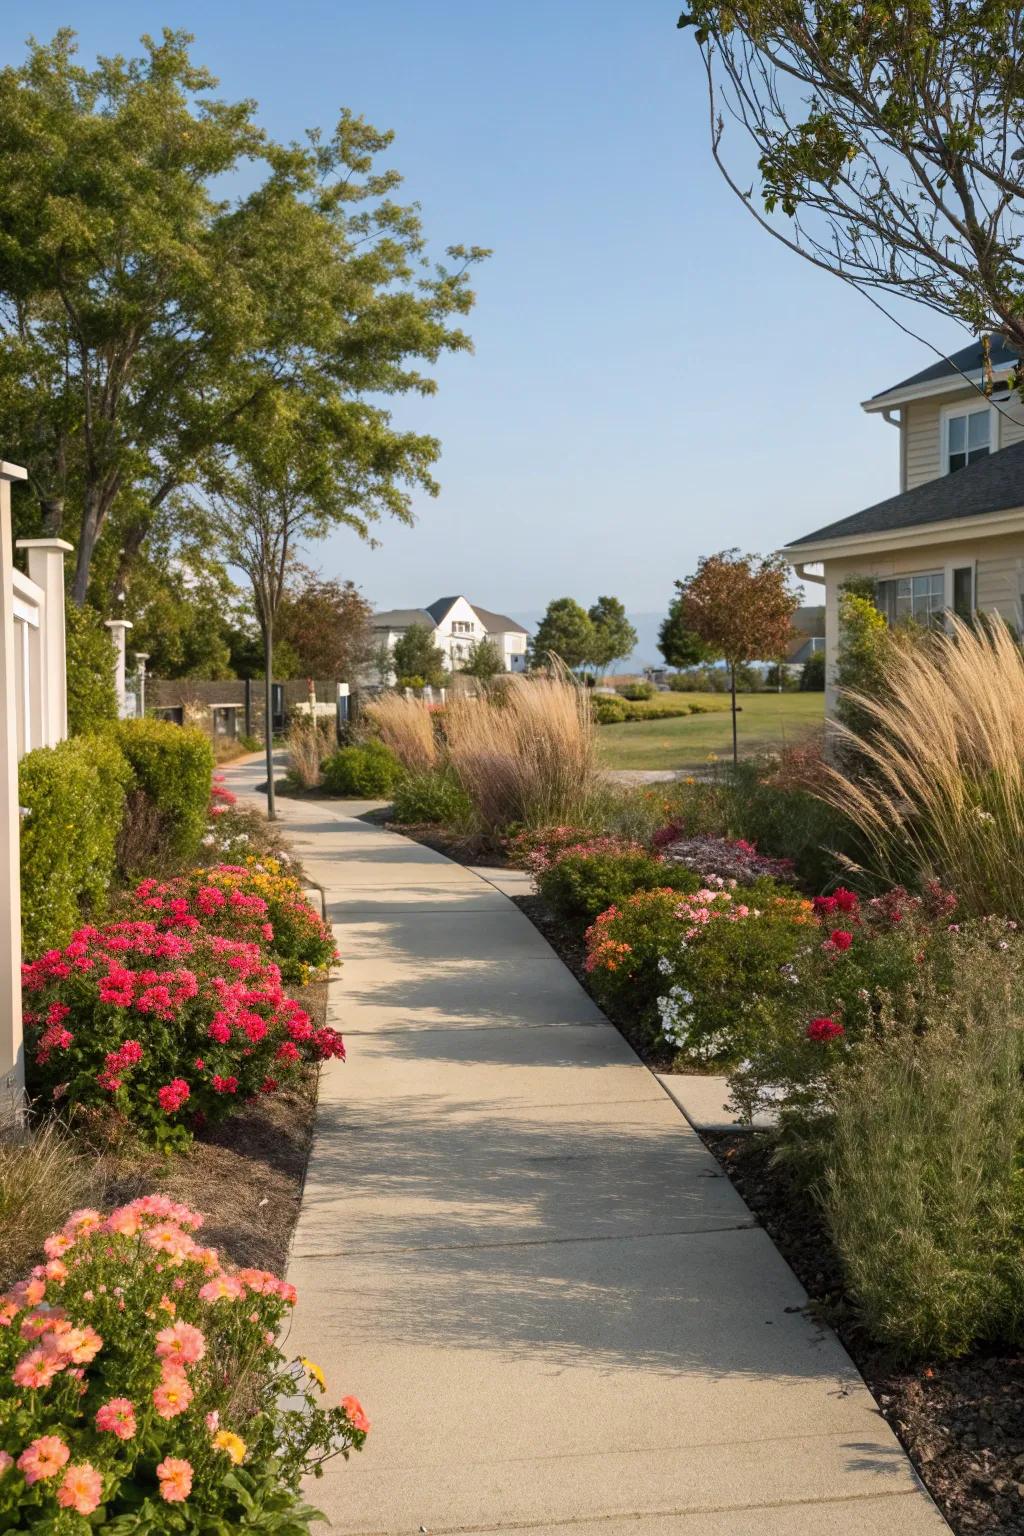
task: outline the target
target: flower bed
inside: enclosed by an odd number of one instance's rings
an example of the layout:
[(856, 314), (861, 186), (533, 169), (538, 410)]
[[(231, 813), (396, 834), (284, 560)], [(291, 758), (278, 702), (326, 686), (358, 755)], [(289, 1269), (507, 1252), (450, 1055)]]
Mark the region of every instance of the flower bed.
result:
[(51, 950), (23, 969), (23, 986), (29, 1005), (25, 1015), (29, 1089), (54, 1107), (69, 1108), (80, 1119), (120, 1118), (162, 1146), (187, 1144), (195, 1126), (226, 1117), (241, 1100), (276, 1090), (281, 1079), (304, 1063), (345, 1055), (341, 1036), (328, 1026), (315, 1030), (304, 1010), (283, 992), (279, 967), (267, 962), (258, 945), (201, 931), (185, 935), (160, 929), (152, 922), (123, 922), (80, 930), (63, 950)]
[(4, 1531), (49, 1529), (69, 1532), (107, 1525), (125, 1530), (201, 1532), (255, 1529), (295, 1533), (305, 1529), (313, 1513), (301, 1503), (300, 1480), (331, 1456), (362, 1448), (370, 1424), (357, 1400), (346, 1396), (337, 1407), (323, 1407), (324, 1377), (311, 1361), (286, 1361), (275, 1338), (295, 1298), (294, 1288), (263, 1270), (230, 1268), (197, 1240), (201, 1217), (163, 1196), (146, 1196), (103, 1216), (80, 1209), (46, 1243), (47, 1259), (0, 1301), (0, 1518)]
[(140, 913), (166, 931), (185, 934), (200, 930), (256, 944), (279, 964), (284, 980), (303, 984), (339, 960), (332, 932), (304, 898), (298, 880), (283, 871), (279, 860), (250, 858), (240, 865), (222, 864), (195, 870), (164, 883), (151, 879), (141, 882), (134, 893)]

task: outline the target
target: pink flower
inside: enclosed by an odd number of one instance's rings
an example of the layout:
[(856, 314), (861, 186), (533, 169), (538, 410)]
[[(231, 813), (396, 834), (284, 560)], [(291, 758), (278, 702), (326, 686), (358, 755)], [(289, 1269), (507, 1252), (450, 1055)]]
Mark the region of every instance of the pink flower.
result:
[(68, 1466), (57, 1492), (57, 1501), (62, 1507), (72, 1509), (84, 1516), (90, 1515), (98, 1506), (102, 1497), (102, 1477), (90, 1463), (85, 1462)]
[(186, 1411), (193, 1398), (193, 1391), (183, 1375), (170, 1374), (154, 1389), (152, 1395), (155, 1408), (161, 1418), (170, 1419), (178, 1416)]
[(63, 1362), (58, 1358), (40, 1348), (28, 1352), (17, 1363), (12, 1374), (15, 1386), (38, 1390), (47, 1387), (62, 1368)]
[(811, 1020), (807, 1028), (806, 1034), (808, 1039), (817, 1043), (825, 1043), (842, 1037), (845, 1033), (845, 1026), (829, 1017), (820, 1017)]
[(97, 1430), (114, 1434), (119, 1440), (127, 1440), (133, 1438), (137, 1429), (134, 1406), (130, 1399), (124, 1398), (115, 1398), (102, 1405), (96, 1412), (95, 1421)]
[(158, 1091), (157, 1097), (161, 1108), (168, 1114), (176, 1112), (190, 1096), (190, 1089), (188, 1084), (184, 1079), (176, 1078), (169, 1083), (161, 1087)]
[(187, 1459), (172, 1457), (167, 1457), (157, 1466), (156, 1470), (160, 1486), (161, 1497), (168, 1502), (181, 1502), (188, 1498), (192, 1488), (193, 1470), (191, 1463)]
[(26, 1483), (30, 1486), (39, 1481), (55, 1476), (70, 1458), (70, 1449), (60, 1437), (52, 1435), (46, 1435), (37, 1438), (29, 1444), (17, 1459), (17, 1466), (24, 1474)]
[(14, 1459), (7, 1451), (0, 1451), (0, 1477), (1, 1479), (14, 1464)]
[(179, 1322), (160, 1331), (156, 1336), (156, 1351), (158, 1358), (183, 1364), (194, 1364), (203, 1358), (206, 1351), (205, 1340), (201, 1330), (185, 1322)]
[(353, 1396), (347, 1396), (341, 1399), (340, 1406), (351, 1424), (358, 1432), (367, 1433), (370, 1428), (370, 1423), (358, 1399)]

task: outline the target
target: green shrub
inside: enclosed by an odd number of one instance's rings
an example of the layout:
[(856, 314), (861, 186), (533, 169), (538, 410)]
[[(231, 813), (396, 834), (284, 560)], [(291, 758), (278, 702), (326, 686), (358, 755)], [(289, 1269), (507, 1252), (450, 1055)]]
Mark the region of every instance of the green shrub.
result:
[(1024, 1034), (1019, 1017), (1010, 1021), (996, 1015), (984, 1025), (960, 1033), (942, 1027), (917, 1040), (907, 1036), (885, 1041), (843, 1079), (843, 1091), (837, 1095), (827, 1152), (824, 1207), (850, 1289), (874, 1337), (905, 1356), (955, 1357), (982, 1343), (1018, 1346), (1024, 1338), (1024, 1265), (1020, 1237), (1024, 1213)]
[(30, 814), (22, 820), (20, 860), (21, 873), (22, 941), (27, 958), (66, 941), (84, 917), (101, 914), (115, 870), (116, 848), (132, 773), (116, 742), (107, 736), (89, 735), (69, 739), (55, 747), (37, 749), (26, 754), (19, 766), (19, 800)]
[(802, 667), (799, 680), (799, 691), (824, 691), (826, 684), (826, 655), (824, 650), (816, 650), (809, 655)]
[(599, 695), (591, 698), (591, 706), (594, 719), (599, 724), (621, 723), (630, 717), (628, 706), (623, 698)]
[(602, 1005), (628, 1007), (631, 1019), (653, 1039), (657, 1033), (657, 998), (664, 990), (664, 982), (659, 970), (659, 960), (679, 943), (678, 892), (657, 888), (636, 893), (621, 904), (617, 912), (608, 911), (599, 915), (587, 932), (587, 957), (585, 966), (594, 995)]
[(133, 771), (137, 785), (148, 797), (159, 813), (168, 851), (178, 859), (189, 860), (195, 857), (207, 825), (214, 765), (214, 754), (208, 738), (198, 730), (155, 719), (135, 719), (118, 722), (115, 733), (116, 740)]
[(567, 922), (589, 922), (607, 909), (624, 901), (638, 891), (665, 888), (683, 892), (695, 891), (700, 883), (698, 876), (680, 866), (665, 864), (643, 848), (626, 846), (619, 848), (572, 851), (560, 856), (537, 876), (538, 891), (556, 915)]
[(68, 723), (69, 734), (74, 736), (97, 730), (104, 723), (118, 720), (118, 711), (114, 676), (115, 650), (108, 631), (96, 611), (86, 606), (68, 602), (65, 613)]
[(752, 842), (763, 855), (792, 859), (796, 875), (811, 891), (820, 891), (836, 880), (842, 866), (838, 855), (856, 858), (862, 845), (856, 830), (842, 813), (791, 781), (786, 772), (787, 762), (801, 755), (808, 756), (815, 751), (814, 747), (793, 749), (780, 764), (777, 759), (751, 757), (723, 768), (719, 781), (720, 803), (729, 834)]
[(398, 783), (393, 795), (393, 814), (396, 821), (410, 825), (423, 824), (437, 824), (455, 828), (466, 827), (472, 821), (472, 802), (450, 770), (443, 769), (430, 772), (408, 774)]
[(617, 686), (616, 691), (621, 698), (630, 701), (638, 701), (651, 699), (655, 696), (656, 690), (654, 684), (648, 681), (624, 683)]
[(400, 780), (402, 771), (396, 755), (378, 739), (371, 739), (361, 744), (343, 747), (325, 760), (322, 766), (323, 787), (330, 794), (355, 798), (374, 798), (390, 795)]

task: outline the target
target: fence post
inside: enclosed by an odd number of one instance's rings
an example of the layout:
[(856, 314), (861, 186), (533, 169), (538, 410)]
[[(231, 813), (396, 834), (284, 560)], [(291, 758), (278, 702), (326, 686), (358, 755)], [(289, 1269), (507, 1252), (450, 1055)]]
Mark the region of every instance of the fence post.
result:
[(126, 709), (126, 631), (133, 627), (132, 622), (125, 620), (109, 620), (104, 622), (110, 631), (115, 650), (115, 685), (119, 718), (124, 718)]
[(72, 544), (59, 538), (17, 540), (16, 548), (28, 551), (28, 576), (44, 593), (44, 604), (41, 618), (40, 653), (42, 692), (42, 745), (53, 746), (67, 738), (67, 701), (64, 554), (73, 550)]
[(24, 1084), (21, 996), (20, 873), (20, 818), (18, 790), (15, 667), (22, 663), (14, 654), (13, 557), (10, 483), (27, 478), (25, 469), (0, 461), (0, 1122), (18, 1119), (23, 1108)]

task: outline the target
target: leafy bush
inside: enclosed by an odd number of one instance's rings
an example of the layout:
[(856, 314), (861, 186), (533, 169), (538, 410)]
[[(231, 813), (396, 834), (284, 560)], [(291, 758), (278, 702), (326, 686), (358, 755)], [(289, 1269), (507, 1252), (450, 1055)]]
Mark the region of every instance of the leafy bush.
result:
[(624, 683), (618, 685), (616, 691), (622, 699), (630, 701), (647, 700), (653, 698), (657, 690), (651, 682), (647, 681)]
[(873, 1336), (905, 1356), (953, 1357), (985, 1343), (1019, 1346), (1024, 1338), (1024, 1265), (1020, 1240), (1024, 1203), (1021, 1169), (1024, 1150), (1024, 1035), (1020, 1019), (997, 1014), (960, 1032), (938, 1023), (921, 1038), (905, 1035), (881, 1041), (843, 1076), (825, 1149), (824, 1208), (851, 1292)]
[(244, 866), (223, 864), (199, 869), (161, 884), (149, 878), (136, 887), (134, 902), (137, 918), (153, 921), (164, 931), (185, 934), (203, 931), (256, 945), (279, 966), (284, 980), (303, 985), (339, 958), (331, 930), (304, 897), (298, 879), (283, 872), (277, 860), (249, 858)]
[(591, 921), (600, 913), (625, 900), (639, 890), (669, 888), (678, 891), (695, 891), (700, 882), (688, 869), (668, 866), (648, 850), (637, 844), (624, 844), (605, 838), (562, 851), (537, 877), (537, 890), (556, 915), (566, 921)]
[(802, 666), (799, 681), (799, 691), (824, 691), (826, 684), (826, 655), (824, 650), (816, 650), (810, 654)]
[(169, 722), (146, 718), (120, 721), (115, 729), (115, 738), (133, 771), (137, 785), (144, 791), (159, 812), (168, 849), (177, 858), (187, 860), (195, 856), (207, 825), (214, 761), (212, 749), (206, 736), (197, 729), (178, 726)]
[(337, 1409), (320, 1406), (322, 1374), (309, 1361), (286, 1361), (275, 1338), (296, 1297), (293, 1286), (254, 1268), (231, 1271), (195, 1239), (202, 1218), (164, 1196), (148, 1195), (103, 1217), (96, 1210), (79, 1209), (45, 1243), (47, 1259), (3, 1300), (0, 1336), (0, 1525), (6, 1531), (87, 1531), (101, 1526), (124, 1531), (176, 1531), (184, 1536), (253, 1530), (293, 1535), (306, 1529), (313, 1512), (301, 1502), (300, 1480), (330, 1456), (362, 1447), (369, 1424), (356, 1398), (344, 1398)]
[(593, 991), (599, 1002), (611, 1005), (628, 1004), (631, 1015), (654, 1036), (657, 1032), (657, 998), (664, 988), (659, 962), (679, 941), (679, 893), (673, 889), (656, 888), (635, 893), (619, 905), (599, 915), (586, 934), (587, 957), (585, 965)]
[(395, 789), (392, 807), (395, 820), (406, 825), (437, 824), (457, 829), (465, 827), (471, 822), (473, 812), (472, 803), (452, 772), (446, 768), (433, 771), (407, 774)]
[(66, 940), (79, 924), (84, 914), (102, 914), (115, 869), (117, 843), (132, 775), (129, 766), (113, 740), (93, 734), (70, 739), (52, 748), (40, 748), (26, 754), (19, 766), (19, 799), (30, 814), (22, 820), (20, 857), (23, 948), (29, 957)]
[(322, 763), (323, 787), (331, 794), (356, 798), (373, 798), (390, 795), (399, 781), (402, 771), (398, 760), (393, 752), (379, 740), (371, 739), (364, 743), (341, 748)]
[(118, 709), (115, 682), (115, 651), (110, 634), (94, 609), (68, 602), (65, 614), (65, 629), (68, 729), (71, 736), (94, 732), (105, 724), (118, 720)]
[(630, 712), (624, 698), (598, 695), (591, 698), (591, 706), (593, 717), (596, 723), (602, 725), (622, 722), (630, 718)]
[(150, 922), (125, 922), (80, 930), (65, 948), (48, 951), (24, 971), (27, 1074), (30, 1091), (54, 1107), (70, 1109), (87, 1127), (121, 1120), (161, 1146), (186, 1145), (195, 1124), (223, 1119), (254, 1093), (275, 1091), (279, 1080), (302, 1064), (344, 1054), (340, 1035), (331, 1028), (314, 1029), (307, 1014), (283, 993), (278, 967), (267, 964), (257, 945), (197, 932), (188, 937), (162, 930)]

